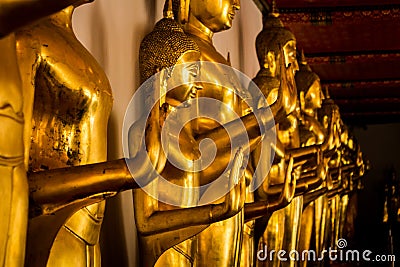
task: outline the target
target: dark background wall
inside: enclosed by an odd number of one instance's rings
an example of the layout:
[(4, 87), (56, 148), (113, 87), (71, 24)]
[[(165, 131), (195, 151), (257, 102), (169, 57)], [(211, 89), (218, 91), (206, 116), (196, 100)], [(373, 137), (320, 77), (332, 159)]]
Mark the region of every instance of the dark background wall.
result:
[[(358, 140), (365, 155), (371, 162), (371, 169), (364, 178), (365, 182), (365, 189), (359, 192), (358, 204), (358, 216), (356, 222), (356, 246), (360, 249), (368, 249), (376, 253), (389, 253), (388, 246), (388, 229), (387, 224), (383, 224), (383, 211), (385, 196), (384, 190), (386, 181), (391, 178), (392, 169), (396, 171), (400, 176), (400, 123), (397, 124), (368, 125), (364, 128), (354, 127), (353, 131)], [(398, 226), (396, 224), (393, 229), (395, 233), (394, 238), (395, 243), (400, 241), (398, 235), (396, 234)], [(395, 251), (400, 251), (399, 246)], [(375, 263), (370, 266), (378, 265)], [(397, 258), (400, 260), (400, 254)]]

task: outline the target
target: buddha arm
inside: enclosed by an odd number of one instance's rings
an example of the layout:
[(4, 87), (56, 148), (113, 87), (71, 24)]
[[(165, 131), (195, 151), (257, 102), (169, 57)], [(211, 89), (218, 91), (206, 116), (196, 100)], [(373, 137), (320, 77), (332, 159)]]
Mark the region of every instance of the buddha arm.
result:
[[(187, 208), (180, 208), (171, 210), (159, 211), (153, 210), (150, 215), (142, 211), (136, 212), (137, 220), (141, 222), (137, 224), (139, 232), (144, 236), (158, 234), (165, 232), (170, 232), (179, 229), (193, 226), (206, 225), (226, 219), (238, 213), (243, 207), (246, 196), (246, 187), (245, 178), (242, 173), (243, 167), (243, 154), (240, 149), (235, 155), (234, 164), (231, 170), (229, 181), (229, 188), (232, 188), (225, 197), (224, 202), (217, 204), (210, 204), (202, 206)], [(143, 200), (142, 205), (144, 205), (143, 210), (146, 210), (152, 204), (146, 204)], [(147, 194), (144, 192), (140, 192), (140, 194)]]
[(302, 120), (306, 129), (311, 132), (313, 133), (316, 138), (315, 142), (318, 144), (322, 144), (325, 139), (326, 135), (325, 131), (320, 123), (317, 119), (313, 117), (308, 115), (304, 115), (304, 117)]
[[(277, 144), (274, 148), (278, 156), (284, 157), (288, 160), (293, 157), (295, 161), (294, 164), (295, 167), (300, 165), (305, 166), (304, 164), (309, 163), (309, 168), (302, 171), (299, 178), (296, 182), (296, 196), (301, 195), (310, 190), (318, 188), (322, 183), (324, 179), (326, 170), (325, 172), (322, 165), (318, 164), (323, 161), (321, 148), (322, 149), (323, 145), (312, 145), (310, 146), (292, 149), (280, 149), (280, 146)], [(279, 195), (283, 188), (285, 184), (276, 184), (278, 185), (273, 185), (268, 188), (268, 192), (265, 192), (269, 195)], [(318, 154), (319, 158), (315, 161), (315, 155)]]
[[(255, 147), (259, 145), (262, 139), (260, 127), (261, 124), (266, 132), (275, 126), (274, 115), (265, 108), (261, 108), (240, 118), (213, 129), (203, 134), (196, 136), (196, 140), (200, 141), (206, 138), (212, 139), (215, 143), (209, 142), (203, 147), (204, 151), (212, 151), (212, 148), (206, 146), (216, 146), (218, 151), (220, 151), (218, 164), (214, 164), (212, 169), (208, 168), (200, 174), (202, 177), (201, 181), (204, 185), (212, 181), (211, 177), (217, 177), (222, 174), (228, 164), (230, 157), (226, 157), (226, 154), (231, 153), (231, 144), (233, 143), (251, 151), (255, 149)], [(261, 119), (260, 125), (255, 114)], [(244, 125), (245, 131), (243, 131), (242, 125)]]
[(289, 161), (288, 166), (286, 170), (285, 180), (281, 189), (279, 197), (273, 201), (263, 200), (251, 203), (246, 203), (244, 209), (244, 213), (245, 221), (253, 220), (264, 216), (282, 208), (286, 206), (290, 203), (294, 196), (296, 185), (296, 179), (294, 174), (293, 176), (293, 169), (294, 161), (292, 157)]
[(103, 199), (109, 195), (114, 195), (120, 191), (137, 188), (138, 186), (135, 181), (135, 178), (146, 174), (146, 170), (140, 167), (141, 165), (134, 163), (139, 160), (136, 158), (127, 160), (128, 164), (138, 167), (133, 178), (129, 170), (125, 159), (93, 164), (42, 171), (29, 173), (28, 178), (31, 204), (30, 211), (30, 217), (34, 217), (42, 215), (48, 215), (73, 204), (83, 207)]
[[(229, 146), (232, 142), (231, 140), (239, 139), (239, 143), (243, 140), (239, 145), (244, 145), (243, 149), (250, 147), (250, 150), (253, 150), (256, 145), (261, 141), (261, 133), (259, 123), (263, 124), (264, 130), (268, 130), (272, 128), (275, 124), (273, 114), (267, 111), (267, 108), (261, 108), (240, 118), (225, 124), (209, 131), (196, 137), (197, 140), (201, 140), (207, 138), (212, 139), (215, 143), (218, 148), (223, 148)], [(245, 143), (247, 140), (242, 136), (247, 135), (248, 137), (248, 144)], [(256, 115), (257, 114), (262, 121), (258, 122)], [(244, 132), (242, 131), (243, 127), (239, 127), (243, 124), (246, 131)]]
[[(129, 171), (124, 159), (114, 161), (73, 167), (56, 169), (48, 171), (35, 172), (29, 175), (29, 181), (30, 197), (33, 204), (30, 211), (32, 218), (41, 215), (50, 215), (59, 210), (73, 205), (78, 209), (102, 200), (109, 196), (113, 196), (120, 191), (138, 188), (137, 184)], [(229, 215), (234, 210), (238, 211), (243, 206), (244, 196), (240, 197), (239, 193), (244, 195), (245, 186), (243, 177), (234, 192), (230, 192), (226, 202), (219, 204), (174, 210), (163, 212), (157, 212), (151, 215), (150, 219), (142, 231), (149, 234), (161, 231), (172, 230), (176, 228), (195, 225), (208, 224), (218, 221)], [(182, 218), (190, 218), (182, 223)], [(188, 216), (194, 213), (200, 216)], [(127, 160), (134, 164), (133, 160)], [(164, 228), (162, 222), (166, 223)], [(159, 218), (164, 218), (160, 222)], [(148, 232), (147, 228), (152, 230)]]
[(328, 189), (326, 187), (322, 187), (308, 193), (304, 195), (303, 201), (304, 205), (310, 203), (318, 198), (323, 195), (327, 193)]
[[(219, 204), (213, 204), (190, 208), (186, 208), (164, 211), (158, 211), (156, 212), (146, 219), (146, 223), (141, 225), (140, 232), (144, 236), (162, 233), (193, 226), (204, 225), (208, 225), (215, 222), (226, 219), (237, 213), (240, 209), (235, 212), (230, 206), (223, 203)], [(240, 208), (240, 205), (236, 206)]]

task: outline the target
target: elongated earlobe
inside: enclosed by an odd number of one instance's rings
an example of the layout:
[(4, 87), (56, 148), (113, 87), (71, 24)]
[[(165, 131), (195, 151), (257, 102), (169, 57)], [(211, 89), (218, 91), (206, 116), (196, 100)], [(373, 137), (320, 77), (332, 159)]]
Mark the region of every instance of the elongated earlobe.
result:
[(276, 58), (274, 52), (270, 51), (269, 51), (266, 56), (266, 64), (268, 65), (267, 68), (272, 72), (270, 73), (275, 73), (276, 71)]
[(305, 99), (304, 92), (302, 91), (300, 91), (300, 102), (301, 110), (304, 110), (305, 108)]
[(269, 67), (268, 54), (265, 52), (264, 54), (263, 67), (266, 69), (270, 68)]

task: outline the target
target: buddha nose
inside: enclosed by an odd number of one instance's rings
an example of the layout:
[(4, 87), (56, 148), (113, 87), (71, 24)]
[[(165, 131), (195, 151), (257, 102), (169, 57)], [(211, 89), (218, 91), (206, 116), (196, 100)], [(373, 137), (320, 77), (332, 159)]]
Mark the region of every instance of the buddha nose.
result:
[(293, 64), (293, 68), (295, 72), (299, 71), (299, 65), (297, 60), (294, 60)]
[(239, 10), (240, 10), (240, 0), (233, 0), (233, 5), (234, 9)]
[(202, 90), (203, 89), (203, 85), (200, 83), (196, 83), (194, 87), (195, 87), (196, 90)]

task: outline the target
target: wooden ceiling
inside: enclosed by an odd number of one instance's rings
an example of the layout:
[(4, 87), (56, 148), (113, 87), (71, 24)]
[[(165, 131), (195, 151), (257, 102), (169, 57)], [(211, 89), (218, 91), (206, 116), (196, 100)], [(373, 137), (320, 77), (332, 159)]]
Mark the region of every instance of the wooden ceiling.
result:
[[(296, 36), (298, 48), (303, 50), (311, 67), (320, 77), (322, 84), (328, 87), (331, 95), (339, 107), (344, 121), (350, 124), (368, 124), (400, 122), (400, 0), (277, 0), (276, 4), (283, 22)], [(264, 14), (269, 12), (271, 4), (270, 0), (254, 0)]]

